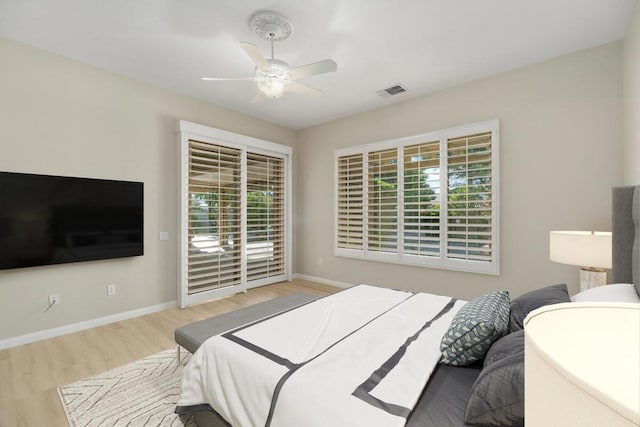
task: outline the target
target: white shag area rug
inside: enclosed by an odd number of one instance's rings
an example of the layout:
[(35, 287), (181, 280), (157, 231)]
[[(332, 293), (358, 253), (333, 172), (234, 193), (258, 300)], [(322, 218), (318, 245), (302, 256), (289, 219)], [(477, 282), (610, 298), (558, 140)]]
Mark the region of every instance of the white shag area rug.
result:
[(82, 427), (101, 426), (105, 427), (128, 426), (141, 426), (150, 427), (161, 426), (196, 427), (192, 417), (181, 417), (173, 413), (180, 395), (183, 366), (192, 356), (186, 351), (182, 351), (182, 363), (177, 365), (177, 349), (173, 348), (138, 360), (118, 368), (60, 387), (58, 391), (70, 425), (74, 427)]

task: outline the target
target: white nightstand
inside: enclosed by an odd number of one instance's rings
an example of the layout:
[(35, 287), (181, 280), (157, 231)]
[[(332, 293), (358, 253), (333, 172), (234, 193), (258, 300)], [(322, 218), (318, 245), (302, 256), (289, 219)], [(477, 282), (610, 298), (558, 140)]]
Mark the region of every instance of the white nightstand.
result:
[(530, 313), (525, 320), (525, 418), (527, 427), (623, 427), (640, 426), (640, 304), (626, 303), (599, 303), (568, 303), (545, 306)]

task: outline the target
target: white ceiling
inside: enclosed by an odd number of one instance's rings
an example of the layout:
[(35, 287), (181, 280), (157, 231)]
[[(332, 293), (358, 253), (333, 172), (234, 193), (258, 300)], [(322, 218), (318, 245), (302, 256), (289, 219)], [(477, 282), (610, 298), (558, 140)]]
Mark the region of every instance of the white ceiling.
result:
[[(294, 129), (304, 128), (550, 58), (620, 39), (624, 36), (635, 0), (267, 0), (0, 0), (0, 37), (12, 39), (147, 82), (218, 105)], [(294, 27), (291, 38), (276, 44), (276, 56), (295, 66), (330, 58), (338, 63), (338, 72), (303, 79), (301, 82), (324, 91), (320, 97), (304, 97), (294, 94), (256, 104), (248, 103), (257, 93), (252, 81), (203, 82), (201, 76), (249, 76), (253, 74), (253, 65), (237, 43), (244, 41), (255, 43), (266, 55), (269, 44), (250, 31), (248, 21), (253, 12), (264, 9), (275, 10), (291, 18)], [(410, 92), (391, 98), (381, 98), (375, 92), (397, 83), (404, 85)]]

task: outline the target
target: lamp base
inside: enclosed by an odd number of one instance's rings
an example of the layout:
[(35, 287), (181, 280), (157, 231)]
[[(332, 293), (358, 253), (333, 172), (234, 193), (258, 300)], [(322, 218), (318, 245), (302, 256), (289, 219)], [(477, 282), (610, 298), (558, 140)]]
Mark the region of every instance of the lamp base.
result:
[(606, 285), (606, 272), (604, 269), (588, 268), (581, 268), (580, 273), (580, 290), (581, 292), (591, 288), (599, 286)]

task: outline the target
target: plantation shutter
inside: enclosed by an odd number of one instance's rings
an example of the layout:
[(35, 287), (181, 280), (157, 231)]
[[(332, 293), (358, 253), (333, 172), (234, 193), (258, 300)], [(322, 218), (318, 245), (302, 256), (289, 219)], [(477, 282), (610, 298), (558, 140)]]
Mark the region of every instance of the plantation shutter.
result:
[(284, 159), (250, 152), (247, 155), (247, 245), (246, 249), (247, 259), (247, 280), (250, 281), (285, 274), (285, 188)]
[(499, 121), (493, 120), (433, 132), (336, 150), (334, 155), (335, 167), (335, 255), (394, 263), (490, 274), (499, 274)]
[(336, 223), (337, 230), (336, 243), (338, 248), (357, 250), (363, 250), (363, 177), (364, 173), (363, 168), (363, 154), (358, 154), (340, 157), (337, 162), (337, 190), (336, 194), (337, 224)]
[(235, 285), (241, 282), (241, 243), (240, 239), (241, 221), (240, 203), (241, 199), (241, 150), (225, 147), (218, 145), (189, 140), (188, 145), (188, 195), (187, 260), (188, 294), (191, 294)]
[(397, 240), (398, 208), (397, 194), (398, 170), (398, 161), (397, 148), (388, 150), (376, 151), (368, 153), (368, 202), (367, 207), (368, 211), (367, 218), (367, 251), (372, 252), (385, 252), (396, 253), (398, 248)]
[(473, 261), (491, 262), (493, 258), (493, 229), (492, 216), (494, 199), (492, 201), (493, 187), (493, 168), (497, 166), (492, 164), (492, 132), (485, 132), (471, 135), (452, 138), (448, 138), (446, 142), (447, 156), (447, 220), (446, 231), (447, 241), (446, 258)]
[(440, 203), (439, 199), (440, 191), (440, 140), (420, 144), (405, 146), (403, 153), (404, 183), (403, 188), (404, 227), (403, 232), (403, 253), (408, 255), (440, 257)]

